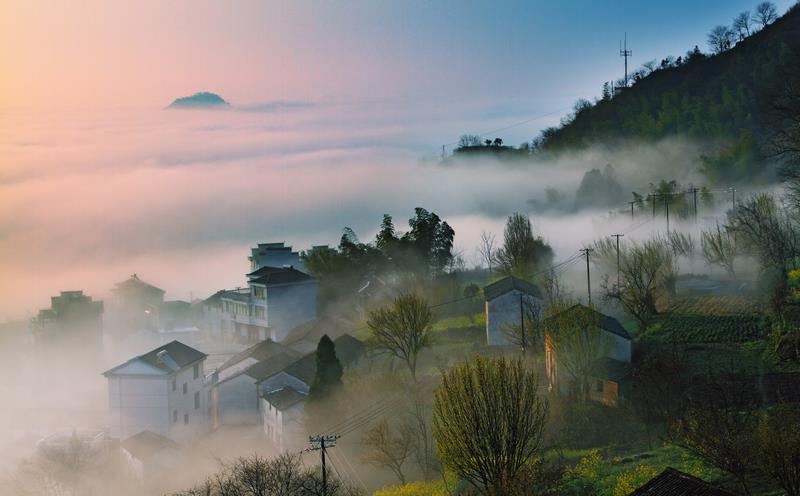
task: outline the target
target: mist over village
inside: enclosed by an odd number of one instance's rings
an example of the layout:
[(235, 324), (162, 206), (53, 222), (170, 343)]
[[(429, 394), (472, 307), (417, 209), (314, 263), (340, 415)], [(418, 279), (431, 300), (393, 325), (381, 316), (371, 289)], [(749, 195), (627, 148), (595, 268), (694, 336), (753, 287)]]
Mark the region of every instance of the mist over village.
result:
[(652, 2), (271, 1), (81, 2), (10, 1), (0, 5), (0, 57), (6, 70), (0, 81), (0, 373), (0, 494), (39, 496), (161, 495), (174, 496), (800, 496), (800, 5), (796, 1)]

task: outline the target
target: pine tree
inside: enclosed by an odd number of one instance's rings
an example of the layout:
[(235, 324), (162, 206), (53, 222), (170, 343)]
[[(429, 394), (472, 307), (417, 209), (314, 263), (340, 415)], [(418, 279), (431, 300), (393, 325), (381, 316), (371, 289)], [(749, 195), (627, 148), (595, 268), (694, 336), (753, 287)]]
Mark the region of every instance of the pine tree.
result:
[(309, 401), (314, 401), (323, 400), (329, 397), (332, 392), (341, 387), (342, 383), (343, 368), (336, 354), (334, 342), (326, 335), (323, 335), (318, 344), (316, 352), (316, 370), (314, 379), (309, 392)]

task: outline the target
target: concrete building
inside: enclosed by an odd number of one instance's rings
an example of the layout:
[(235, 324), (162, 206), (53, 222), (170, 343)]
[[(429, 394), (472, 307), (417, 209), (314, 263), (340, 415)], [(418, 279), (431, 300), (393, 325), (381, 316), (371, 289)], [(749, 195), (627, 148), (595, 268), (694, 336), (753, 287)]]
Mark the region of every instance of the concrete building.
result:
[(542, 306), (542, 297), (539, 288), (533, 284), (513, 276), (508, 276), (489, 285), (484, 288), (486, 320), (486, 338), (488, 346), (503, 346), (511, 344), (508, 339), (506, 330), (509, 325), (519, 324), (524, 308)]
[(31, 321), (30, 328), (33, 335), (36, 348), (39, 352), (65, 355), (69, 354), (71, 360), (82, 359), (98, 360), (102, 358), (103, 346), (103, 316), (104, 306), (102, 301), (94, 301), (89, 295), (84, 295), (82, 291), (62, 291), (59, 296), (51, 297), (51, 306), (47, 309), (40, 310), (36, 318)]
[(156, 331), (159, 327), (159, 315), (164, 302), (164, 290), (145, 282), (139, 278), (137, 274), (133, 274), (126, 280), (116, 284), (111, 291), (113, 296), (109, 310), (111, 327), (112, 331), (121, 335), (142, 330)]
[(591, 326), (600, 331), (599, 337), (592, 346), (597, 346), (602, 355), (592, 365), (588, 395), (590, 399), (612, 406), (616, 406), (627, 398), (630, 384), (631, 364), (631, 337), (618, 320), (591, 308), (578, 304), (544, 321), (545, 326), (545, 370), (550, 389), (565, 395), (575, 394), (576, 378), (565, 366), (559, 364), (559, 355), (571, 352), (567, 350), (558, 350), (557, 332), (554, 327), (559, 319), (569, 319), (582, 325)]
[(279, 342), (295, 327), (316, 318), (316, 304), (318, 280), (292, 267), (280, 267), (264, 266), (248, 274), (248, 287), (234, 290), (222, 290), (203, 302), (203, 326), (211, 337), (217, 336), (224, 340), (246, 343), (255, 343), (268, 339)]
[(204, 362), (207, 355), (176, 340), (147, 352), (103, 373), (108, 382), (111, 436), (122, 440), (146, 430), (180, 442), (197, 438), (210, 430), (210, 381), (205, 378)]
[(292, 266), (304, 271), (299, 252), (292, 251), (292, 246), (286, 246), (284, 242), (274, 242), (272, 243), (260, 243), (255, 247), (251, 248), (251, 254), (248, 258), (251, 265), (251, 272), (265, 266), (276, 267), (287, 267)]

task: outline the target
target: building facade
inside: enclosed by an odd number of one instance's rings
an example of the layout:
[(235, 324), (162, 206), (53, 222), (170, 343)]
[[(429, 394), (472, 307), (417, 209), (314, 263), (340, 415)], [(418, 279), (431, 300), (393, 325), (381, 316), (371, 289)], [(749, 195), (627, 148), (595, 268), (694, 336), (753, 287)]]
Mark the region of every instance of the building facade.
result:
[(527, 309), (541, 307), (542, 303), (541, 293), (538, 286), (513, 276), (508, 276), (484, 287), (486, 324), (486, 341), (489, 346), (504, 346), (512, 344), (508, 337), (508, 326), (518, 325)]
[(51, 307), (40, 311), (35, 319), (31, 321), (31, 330), (36, 348), (41, 353), (59, 355), (64, 355), (66, 350), (73, 360), (77, 357), (81, 359), (101, 360), (103, 351), (103, 319), (104, 305), (102, 301), (93, 301), (92, 297), (86, 295), (81, 291), (62, 291), (59, 296), (51, 297)]
[(211, 381), (205, 377), (204, 363), (207, 355), (178, 341), (172, 341), (109, 370), (103, 374), (108, 382), (110, 421), (110, 430), (112, 437), (124, 440), (143, 431), (150, 431), (179, 442), (194, 439), (208, 432), (210, 428)]
[(255, 343), (268, 339), (279, 341), (285, 338), (292, 329), (316, 318), (318, 280), (292, 267), (281, 267), (263, 266), (248, 274), (248, 287), (234, 290), (222, 290), (205, 301), (203, 322), (209, 334), (227, 340), (244, 343)]

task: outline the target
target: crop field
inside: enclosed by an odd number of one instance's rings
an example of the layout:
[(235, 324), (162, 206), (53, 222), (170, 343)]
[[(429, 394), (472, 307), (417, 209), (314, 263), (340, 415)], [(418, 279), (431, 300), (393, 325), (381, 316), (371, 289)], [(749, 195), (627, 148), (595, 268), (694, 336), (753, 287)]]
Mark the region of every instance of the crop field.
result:
[(764, 337), (768, 327), (765, 319), (757, 310), (757, 303), (752, 299), (741, 296), (710, 296), (681, 299), (675, 302), (669, 311), (662, 315), (654, 325), (647, 331), (647, 335), (688, 343), (742, 343), (757, 340)]

